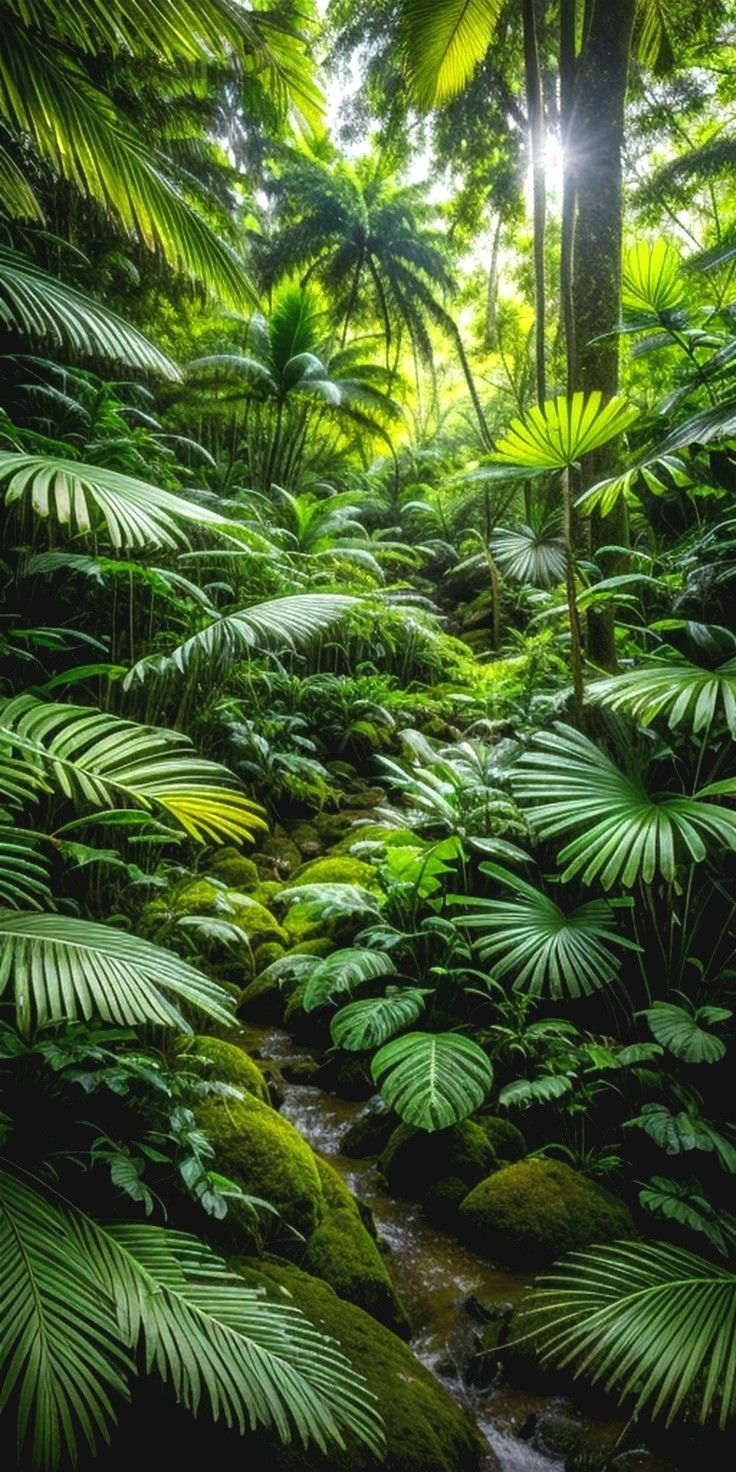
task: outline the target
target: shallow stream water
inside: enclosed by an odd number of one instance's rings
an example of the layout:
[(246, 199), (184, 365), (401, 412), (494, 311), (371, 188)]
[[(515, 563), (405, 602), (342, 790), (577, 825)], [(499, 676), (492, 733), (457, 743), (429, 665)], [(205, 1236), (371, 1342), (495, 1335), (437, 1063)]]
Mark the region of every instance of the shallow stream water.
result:
[[(417, 1356), (474, 1418), (489, 1447), (485, 1472), (560, 1472), (561, 1461), (537, 1449), (523, 1433), (540, 1411), (550, 1408), (550, 1397), (535, 1396), (507, 1385), (481, 1390), (463, 1383), (461, 1368), (477, 1347), (478, 1326), (467, 1309), (467, 1299), (474, 1294), (486, 1301), (507, 1302), (517, 1299), (530, 1280), (487, 1265), (450, 1236), (427, 1224), (417, 1204), (388, 1195), (374, 1162), (345, 1158), (339, 1149), (346, 1130), (366, 1108), (366, 1104), (339, 1099), (314, 1087), (282, 1081), (284, 1114), (314, 1148), (337, 1168), (354, 1194), (371, 1209), (379, 1239), (387, 1248), (394, 1281), (409, 1313), (413, 1329), (411, 1347)], [(248, 1050), (270, 1061), (277, 1068), (312, 1056), (284, 1031), (276, 1028), (247, 1027), (240, 1040)]]

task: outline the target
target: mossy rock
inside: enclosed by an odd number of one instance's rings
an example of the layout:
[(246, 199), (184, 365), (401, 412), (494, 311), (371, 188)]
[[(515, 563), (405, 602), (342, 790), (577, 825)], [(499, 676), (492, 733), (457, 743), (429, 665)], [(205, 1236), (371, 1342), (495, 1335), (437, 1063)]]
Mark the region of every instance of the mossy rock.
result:
[(428, 1220), (434, 1225), (446, 1231), (452, 1231), (456, 1229), (460, 1204), (468, 1192), (467, 1184), (456, 1176), (447, 1176), (435, 1182), (430, 1188), (423, 1201), (423, 1209)]
[(330, 846), (341, 838), (345, 830), (345, 816), (340, 813), (326, 813), (322, 812), (315, 815), (312, 822), (319, 836), (325, 843)]
[(339, 1209), (351, 1210), (355, 1215), (359, 1215), (358, 1203), (337, 1169), (328, 1161), (319, 1155), (315, 1155), (317, 1169), (321, 1184), (324, 1202), (328, 1211)]
[(302, 863), (302, 856), (299, 848), (295, 842), (284, 836), (272, 836), (266, 840), (262, 846), (261, 852), (273, 860), (282, 875), (287, 876)]
[[(375, 1093), (375, 1087), (365, 1058), (355, 1054), (332, 1053), (321, 1065), (315, 1077), (315, 1081), (322, 1089), (344, 1099), (361, 1101), (371, 1098)], [(314, 1026), (320, 1026), (319, 1014), (309, 1014), (314, 1020)]]
[(510, 1121), (502, 1117), (490, 1115), (475, 1116), (475, 1122), (483, 1129), (493, 1148), (498, 1159), (508, 1163), (515, 1163), (525, 1157), (527, 1153), (526, 1141), (520, 1129)]
[(290, 840), (299, 850), (301, 858), (310, 858), (319, 854), (323, 851), (324, 846), (316, 829), (313, 824), (306, 822), (300, 822), (291, 829), (289, 835)]
[(302, 942), (290, 947), (288, 954), (293, 955), (305, 954), (320, 957), (326, 956), (335, 948), (335, 944), (329, 936), (319, 936)]
[(178, 913), (196, 915), (214, 914), (225, 907), (226, 893), (223, 887), (206, 878), (197, 878), (175, 892), (172, 906)]
[(282, 887), (282, 882), (270, 878), (261, 880), (252, 894), (252, 898), (258, 903), (268, 909)]
[(362, 1308), (381, 1323), (403, 1337), (408, 1337), (410, 1330), (408, 1318), (396, 1292), (378, 1247), (363, 1225), (352, 1205), (330, 1211), (311, 1236), (301, 1265), (304, 1270), (328, 1283), (340, 1297)]
[(330, 927), (323, 917), (315, 916), (310, 906), (304, 903), (291, 905), (284, 916), (282, 924), (287, 938), (287, 948), (292, 952), (296, 950), (303, 952), (304, 942), (325, 939), (325, 933)]
[(286, 953), (284, 946), (278, 942), (268, 941), (256, 946), (253, 955), (256, 976), (273, 963), (283, 957)]
[(247, 935), (253, 951), (263, 942), (277, 942), (287, 948), (288, 942), (285, 931), (271, 912), (254, 898), (250, 898), (245, 903), (246, 897), (242, 895), (240, 904), (234, 907), (233, 920)]
[(346, 794), (341, 803), (343, 811), (355, 808), (370, 809), (378, 805), (386, 800), (386, 793), (383, 788), (376, 786), (357, 786), (355, 790)]
[(208, 860), (207, 871), (230, 888), (240, 891), (248, 892), (256, 888), (260, 880), (259, 870), (253, 860), (244, 856), (233, 846), (225, 846), (217, 851), (213, 857)]
[(348, 1128), (340, 1142), (341, 1153), (349, 1158), (362, 1159), (378, 1156), (385, 1148), (390, 1137), (397, 1125), (397, 1116), (391, 1112), (384, 1109), (369, 1109), (369, 1111), (358, 1118)]
[(495, 1153), (484, 1131), (472, 1120), (465, 1120), (447, 1129), (429, 1133), (401, 1123), (392, 1134), (380, 1159), (380, 1167), (390, 1187), (403, 1195), (421, 1199), (435, 1182), (447, 1176), (457, 1176), (469, 1188), (487, 1176), (497, 1163)]
[(311, 1086), (315, 1084), (315, 1075), (319, 1067), (317, 1060), (312, 1058), (303, 1058), (285, 1062), (281, 1065), (280, 1072), (284, 1082), (300, 1086)]
[(534, 1271), (546, 1267), (569, 1250), (632, 1235), (633, 1225), (628, 1209), (604, 1188), (562, 1162), (549, 1159), (531, 1158), (501, 1168), (474, 1188), (461, 1205), (459, 1217), (463, 1236), (486, 1256), (513, 1268)]
[(235, 1087), (267, 1104), (269, 1100), (268, 1086), (263, 1074), (255, 1062), (244, 1049), (230, 1042), (207, 1035), (200, 1035), (183, 1039), (178, 1047), (179, 1056), (184, 1060), (191, 1061), (210, 1078)]
[(387, 1446), (385, 1458), (378, 1463), (374, 1455), (349, 1435), (343, 1450), (331, 1445), (326, 1452), (297, 1445), (282, 1446), (272, 1437), (260, 1436), (247, 1440), (249, 1472), (377, 1472), (379, 1465), (382, 1472), (479, 1472), (487, 1448), (467, 1415), (399, 1338), (367, 1313), (339, 1296), (324, 1282), (290, 1266), (255, 1263), (244, 1274), (249, 1283), (264, 1283), (273, 1297), (295, 1303), (317, 1327), (337, 1341), (355, 1369), (362, 1374), (378, 1403), (385, 1427)]
[[(320, 1177), (313, 1151), (291, 1123), (267, 1105), (251, 1097), (242, 1103), (207, 1097), (195, 1109), (196, 1120), (213, 1144), (217, 1170), (234, 1180), (245, 1192), (269, 1201), (281, 1215), (282, 1223), (274, 1223), (273, 1230), (286, 1238), (286, 1227), (292, 1227), (308, 1238), (324, 1214), (325, 1208)], [(250, 1216), (231, 1202), (228, 1216), (249, 1230)]]
[(365, 889), (375, 885), (377, 876), (375, 868), (361, 860), (343, 855), (318, 858), (302, 866), (297, 872), (296, 879), (299, 885), (312, 884), (351, 884)]
[(386, 848), (403, 845), (422, 847), (423, 843), (413, 831), (407, 828), (398, 828), (370, 822), (352, 826), (349, 830), (331, 850), (331, 855), (350, 854), (357, 844), (369, 843)]
[(289, 991), (282, 988), (275, 978), (264, 975), (259, 976), (242, 990), (237, 1005), (237, 1016), (245, 1021), (260, 1024), (282, 1024)]

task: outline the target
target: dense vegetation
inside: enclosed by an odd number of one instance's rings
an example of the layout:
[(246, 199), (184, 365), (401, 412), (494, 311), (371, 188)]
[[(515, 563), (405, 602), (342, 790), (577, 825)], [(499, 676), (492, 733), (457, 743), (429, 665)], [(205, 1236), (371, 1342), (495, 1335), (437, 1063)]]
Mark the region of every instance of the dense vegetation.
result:
[(0, 442), (3, 529), (0, 722), (0, 1412), (6, 1462), (46, 1469), (106, 1461), (108, 1439), (132, 1452), (153, 1413), (169, 1448), (249, 1456), (254, 1466), (444, 1472), (480, 1466), (476, 1432), (405, 1347), (408, 1319), (385, 1259), (348, 1189), (281, 1114), (269, 1069), (245, 1051), (243, 1024), (281, 1024), (314, 1051), (322, 1088), (370, 1100), (355, 1151), (376, 1155), (387, 1183), (484, 1258), (538, 1277), (510, 1336), (546, 1366), (573, 1368), (644, 1429), (675, 1425), (666, 1456), (718, 1460), (736, 1404), (736, 1145), (729, 1106), (736, 940), (736, 512), (736, 204), (732, 181), (736, 12), (729, 0), (329, 0), (156, 0), (3, 0), (0, 4), (0, 312), (5, 330)]

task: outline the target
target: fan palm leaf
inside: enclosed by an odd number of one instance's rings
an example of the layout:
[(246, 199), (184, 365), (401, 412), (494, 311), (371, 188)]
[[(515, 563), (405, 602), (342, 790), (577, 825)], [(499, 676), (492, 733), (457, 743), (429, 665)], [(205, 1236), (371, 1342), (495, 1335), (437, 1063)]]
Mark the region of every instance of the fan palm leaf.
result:
[(528, 526), (523, 525), (513, 529), (499, 528), (490, 539), (490, 550), (504, 575), (524, 584), (546, 587), (564, 580), (566, 567), (565, 548), (562, 538), (543, 530), (539, 532)]
[(540, 406), (532, 406), (522, 418), (513, 419), (503, 437), (497, 441), (492, 461), (497, 464), (507, 465), (520, 472), (539, 474), (555, 470), (563, 470), (575, 464), (584, 456), (619, 435), (637, 419), (640, 411), (618, 396), (604, 404), (601, 392), (595, 391), (587, 395), (578, 391), (570, 397), (560, 396)]
[(691, 795), (649, 792), (639, 774), (628, 775), (586, 737), (572, 728), (557, 722), (554, 731), (539, 733), (532, 749), (522, 755), (512, 781), (515, 795), (530, 805), (528, 818), (542, 838), (554, 838), (575, 828), (584, 830), (561, 850), (558, 860), (565, 865), (563, 881), (579, 876), (586, 885), (598, 880), (606, 890), (620, 882), (629, 888), (640, 880), (649, 885), (657, 875), (672, 882), (680, 861), (700, 862), (708, 855), (709, 845), (736, 849), (736, 814), (706, 798), (733, 790), (733, 783), (718, 784)]
[(27, 1036), (34, 1024), (71, 1018), (97, 1018), (118, 1024), (153, 1023), (186, 1031), (192, 1031), (178, 1003), (197, 1009), (226, 1026), (234, 1021), (227, 992), (179, 957), (136, 936), (106, 926), (69, 916), (1, 911), (0, 916), (0, 995), (11, 982), (15, 992), (16, 1015), (21, 1031)]
[[(171, 360), (131, 325), (92, 298), (50, 275), (21, 254), (0, 245), (0, 320), (9, 328), (28, 338), (42, 338), (56, 346), (70, 348), (79, 354), (100, 356), (172, 379), (179, 379), (179, 371)], [(4, 187), (3, 173), (0, 167), (0, 193)]]
[(79, 534), (91, 534), (102, 523), (114, 548), (159, 547), (171, 549), (186, 542), (186, 536), (177, 523), (181, 520), (223, 528), (231, 524), (218, 513), (126, 474), (103, 467), (50, 457), (3, 451), (0, 455), (0, 480), (9, 481), (5, 496), (7, 504), (28, 503), (42, 519), (51, 518)]
[(638, 242), (626, 251), (622, 265), (622, 299), (624, 306), (640, 313), (657, 316), (675, 309), (682, 304), (684, 292), (681, 282), (680, 260), (676, 250), (665, 240), (661, 238), (652, 243)]
[(178, 732), (145, 726), (91, 708), (44, 702), (25, 694), (0, 705), (0, 742), (27, 762), (31, 772), (71, 800), (99, 807), (121, 806), (164, 809), (188, 835), (198, 841), (251, 840), (254, 830), (266, 828), (259, 806), (244, 796), (226, 767), (196, 756), (187, 737)]
[(736, 1409), (736, 1276), (727, 1269), (667, 1243), (619, 1243), (569, 1254), (541, 1279), (524, 1308), (544, 1358), (567, 1366), (633, 1401), (634, 1415), (645, 1409), (651, 1416), (666, 1415), (668, 1425), (687, 1405), (698, 1405), (698, 1418), (702, 1421), (717, 1413), (722, 1429)]
[[(590, 995), (613, 980), (620, 963), (613, 947), (633, 945), (615, 932), (612, 906), (605, 900), (594, 900), (566, 911), (547, 894), (498, 865), (482, 864), (482, 869), (514, 893), (514, 900), (474, 898), (471, 903), (478, 908), (461, 915), (460, 924), (480, 933), (474, 947), (499, 980), (513, 975), (513, 990), (556, 999)], [(457, 896), (457, 903), (468, 904), (467, 898)]]
[(479, 1108), (484, 1101), (493, 1082), (493, 1067), (478, 1043), (456, 1033), (436, 1033), (413, 1032), (385, 1043), (372, 1060), (372, 1076), (386, 1106), (396, 1111), (405, 1122), (428, 1131), (442, 1129), (460, 1121)]
[(711, 670), (691, 663), (668, 664), (663, 661), (640, 667), (593, 683), (588, 689), (589, 697), (616, 710), (625, 709), (644, 724), (648, 724), (665, 712), (670, 727), (675, 728), (686, 721), (694, 735), (708, 730), (719, 712), (724, 717), (731, 735), (736, 737), (736, 657)]

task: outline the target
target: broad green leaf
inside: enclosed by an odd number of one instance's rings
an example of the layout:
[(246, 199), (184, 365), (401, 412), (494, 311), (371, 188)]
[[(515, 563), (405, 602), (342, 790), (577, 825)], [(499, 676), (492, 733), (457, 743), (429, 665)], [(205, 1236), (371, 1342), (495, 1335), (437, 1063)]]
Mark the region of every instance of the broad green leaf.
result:
[(487, 1095), (493, 1080), (492, 1064), (478, 1044), (457, 1033), (430, 1033), (414, 1032), (385, 1044), (374, 1057), (372, 1064), (373, 1078), (385, 1104), (409, 1124), (430, 1131), (445, 1128), (463, 1119), (480, 1107)]
[(533, 1080), (518, 1079), (505, 1086), (499, 1093), (499, 1103), (506, 1107), (528, 1107), (536, 1102), (546, 1104), (562, 1097), (571, 1091), (572, 1083), (569, 1077), (559, 1074), (541, 1075)]
[(378, 1047), (416, 1021), (424, 1009), (425, 997), (431, 994), (427, 989), (389, 987), (384, 997), (356, 1001), (341, 1008), (332, 1019), (331, 1035), (334, 1045), (349, 1051), (363, 1051)]
[(682, 304), (684, 295), (678, 252), (666, 240), (659, 238), (652, 244), (642, 241), (632, 246), (625, 252), (622, 267), (622, 301), (624, 306), (634, 311), (657, 316), (674, 310)]
[(641, 1014), (647, 1018), (651, 1032), (655, 1039), (677, 1057), (688, 1063), (712, 1063), (724, 1058), (726, 1051), (725, 1041), (701, 1025), (707, 1021), (714, 1023), (728, 1020), (733, 1015), (729, 1009), (709, 1007), (694, 1010), (659, 1000)]
[(501, 8), (501, 0), (402, 0), (401, 7), (405, 44), (405, 55), (415, 97), (422, 107), (431, 108), (449, 101), (465, 87), (489, 49)]
[(370, 981), (395, 974), (395, 963), (388, 953), (356, 947), (336, 951), (317, 963), (308, 980), (304, 996), (304, 1010), (308, 1012), (353, 992)]
[(505, 435), (498, 441), (492, 458), (493, 462), (536, 473), (566, 469), (579, 461), (583, 456), (619, 435), (639, 417), (639, 410), (620, 397), (614, 397), (604, 404), (602, 393), (595, 391), (587, 395), (579, 391), (570, 397), (560, 396), (540, 406), (532, 406), (522, 418), (513, 418)]

